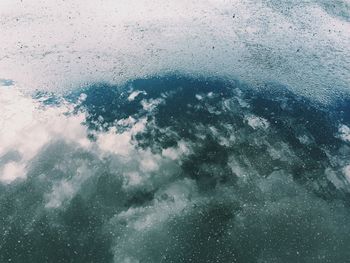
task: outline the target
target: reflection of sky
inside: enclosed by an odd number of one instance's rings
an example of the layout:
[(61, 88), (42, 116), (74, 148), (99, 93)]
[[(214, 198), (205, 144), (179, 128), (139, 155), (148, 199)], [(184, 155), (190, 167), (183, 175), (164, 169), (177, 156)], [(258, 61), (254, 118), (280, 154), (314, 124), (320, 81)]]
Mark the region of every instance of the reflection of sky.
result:
[(0, 241), (0, 262), (112, 262), (123, 263), (148, 262), (347, 262), (350, 257), (350, 216), (348, 207), (350, 186), (350, 102), (349, 87), (350, 5), (344, 0), (277, 1), (273, 0), (241, 1), (211, 0), (206, 1), (188, 0), (171, 1), (155, 0), (91, 0), (42, 1), (2, 0), (0, 7), (0, 59), (0, 227), (2, 234)]
[(98, 83), (61, 96), (39, 92), (32, 98), (12, 87), (0, 88), (0, 108), (3, 117), (0, 123), (0, 215), (3, 219), (0, 224), (5, 233), (0, 243), (0, 261), (27, 262), (160, 262), (206, 262), (260, 262), (319, 262), (345, 262), (349, 256), (349, 213), (346, 207), (349, 196), (349, 125), (349, 98), (328, 106), (311, 104), (309, 99), (294, 95), (284, 87), (268, 84), (265, 90), (258, 91), (242, 83), (174, 76), (129, 81), (124, 87)]

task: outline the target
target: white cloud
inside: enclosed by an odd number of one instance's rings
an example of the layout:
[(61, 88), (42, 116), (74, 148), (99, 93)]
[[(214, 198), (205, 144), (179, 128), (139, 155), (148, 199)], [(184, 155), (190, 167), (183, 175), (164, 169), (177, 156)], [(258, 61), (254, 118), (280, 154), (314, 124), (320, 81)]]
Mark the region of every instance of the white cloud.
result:
[(162, 150), (162, 155), (172, 160), (176, 160), (180, 158), (181, 156), (190, 154), (191, 151), (187, 144), (183, 141), (179, 141), (176, 147), (170, 147)]
[(345, 177), (349, 184), (350, 182), (350, 165), (347, 166), (343, 168), (343, 173)]
[(19, 178), (21, 178), (25, 177), (26, 173), (25, 168), (25, 164), (21, 163), (13, 162), (8, 162), (10, 163), (6, 163), (1, 171), (0, 180), (1, 182), (6, 184), (11, 182)]
[(342, 140), (346, 142), (350, 142), (350, 129), (349, 127), (345, 125), (341, 125), (339, 128), (339, 136)]
[(37, 101), (19, 91), (16, 87), (0, 87), (0, 111), (2, 115), (0, 123), (0, 156), (4, 156), (7, 152), (15, 151), (19, 154), (20, 158), (17, 162), (8, 163), (3, 167), (2, 174), (0, 181), (8, 183), (12, 182), (17, 178), (26, 178), (26, 166), (40, 151), (42, 147), (57, 139), (63, 139), (68, 142), (71, 142), (85, 148), (89, 147), (90, 142), (87, 138), (87, 129), (81, 124), (85, 119), (85, 115), (81, 113), (77, 115), (66, 115), (71, 109), (72, 105), (65, 105), (49, 107), (45, 107)]
[(259, 129), (257, 128), (266, 129), (269, 127), (269, 122), (265, 119), (261, 117), (250, 115), (251, 116), (246, 116), (246, 118), (245, 119), (249, 126), (250, 126), (254, 129)]
[(126, 220), (129, 227), (139, 231), (143, 231), (153, 227), (156, 227), (167, 220), (171, 216), (181, 212), (193, 201), (198, 193), (195, 182), (189, 179), (183, 179), (183, 180), (172, 183), (165, 188), (158, 191), (152, 204), (148, 206), (144, 207), (129, 208), (129, 209), (118, 214), (115, 220)]
[[(69, 172), (73, 174), (70, 178), (68, 176), (54, 183), (52, 188), (50, 192), (46, 196), (47, 201), (45, 205), (46, 208), (60, 208), (64, 204), (70, 201), (76, 194), (80, 189), (83, 183), (92, 176), (96, 172), (94, 168), (89, 167), (88, 163), (81, 163), (80, 165), (80, 160), (75, 160), (71, 167), (65, 167)], [(75, 165), (79, 165), (78, 167), (74, 167)]]
[(148, 94), (144, 91), (134, 91), (131, 93), (130, 94), (128, 98), (128, 101), (134, 101), (137, 96), (141, 94), (147, 95), (145, 94)]
[(149, 150), (147, 151), (142, 151), (141, 155), (142, 157), (142, 159), (140, 161), (140, 169), (145, 172), (153, 172), (158, 170), (159, 169), (159, 165), (158, 164), (160, 159), (161, 158), (157, 155), (152, 154)]
[(143, 118), (139, 120), (135, 120), (135, 119), (130, 117), (130, 118), (120, 120), (117, 122), (119, 125), (130, 126), (130, 128), (120, 133), (115, 127), (111, 128), (108, 132), (102, 132), (97, 135), (97, 144), (100, 149), (105, 152), (123, 156), (128, 158), (134, 147), (133, 142), (133, 138), (137, 133), (142, 132), (145, 128), (147, 123), (147, 119)]
[(147, 100), (145, 99), (141, 101), (141, 104), (144, 110), (150, 112), (154, 110), (157, 106), (165, 102), (165, 100), (160, 98), (156, 99), (151, 99)]

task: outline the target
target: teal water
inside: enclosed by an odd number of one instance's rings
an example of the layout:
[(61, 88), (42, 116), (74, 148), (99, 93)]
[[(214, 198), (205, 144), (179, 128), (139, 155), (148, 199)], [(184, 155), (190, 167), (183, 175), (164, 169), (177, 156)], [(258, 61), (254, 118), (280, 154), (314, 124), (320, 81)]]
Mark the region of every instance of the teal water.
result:
[[(350, 152), (350, 145), (341, 132), (350, 124), (350, 98), (345, 97), (328, 105), (321, 105), (294, 94), (281, 85), (269, 83), (257, 90), (241, 82), (215, 79), (199, 79), (182, 76), (166, 76), (134, 80), (122, 86), (115, 86), (103, 83), (91, 85), (60, 98), (52, 94), (37, 94), (33, 97), (47, 107), (59, 107), (63, 100), (75, 107), (69, 115), (84, 113), (86, 117), (82, 123), (88, 130), (86, 137), (94, 146), (88, 149), (69, 142), (61, 136), (47, 143), (26, 167), (26, 179), (19, 179), (7, 185), (0, 184), (0, 224), (3, 234), (0, 240), (0, 262), (250, 262), (348, 262), (350, 255), (350, 239), (349, 180), (346, 169)], [(124, 145), (125, 137), (117, 137), (116, 141), (100, 139), (107, 135), (130, 134), (130, 144)], [(3, 163), (20, 159), (14, 150), (1, 157)], [(98, 149), (109, 148), (102, 155)], [(142, 128), (136, 129), (142, 121)]]

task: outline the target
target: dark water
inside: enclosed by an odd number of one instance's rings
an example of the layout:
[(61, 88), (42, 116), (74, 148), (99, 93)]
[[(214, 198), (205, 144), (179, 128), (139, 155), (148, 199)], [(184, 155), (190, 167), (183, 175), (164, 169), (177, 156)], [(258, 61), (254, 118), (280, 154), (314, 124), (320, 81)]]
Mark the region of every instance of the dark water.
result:
[[(0, 241), (0, 262), (270, 262), (350, 262), (350, 235), (349, 185), (344, 168), (349, 164), (350, 144), (339, 135), (339, 127), (350, 124), (350, 101), (348, 97), (325, 106), (295, 95), (283, 86), (269, 83), (257, 90), (237, 81), (231, 82), (213, 79), (197, 79), (180, 76), (165, 76), (131, 81), (121, 87), (104, 84), (95, 84), (61, 98), (51, 96), (42, 103), (56, 107), (64, 99), (75, 105), (75, 113), (86, 112), (85, 124), (89, 129), (88, 139), (99, 146), (101, 134), (127, 134), (140, 120), (144, 120), (144, 127), (131, 133), (131, 150), (121, 154), (111, 152), (102, 155), (67, 142), (59, 137), (44, 147), (27, 168), (27, 179), (0, 186), (0, 225), (2, 234)], [(67, 197), (55, 207), (48, 205), (49, 200), (57, 196), (56, 191)], [(79, 101), (83, 92), (84, 100)]]

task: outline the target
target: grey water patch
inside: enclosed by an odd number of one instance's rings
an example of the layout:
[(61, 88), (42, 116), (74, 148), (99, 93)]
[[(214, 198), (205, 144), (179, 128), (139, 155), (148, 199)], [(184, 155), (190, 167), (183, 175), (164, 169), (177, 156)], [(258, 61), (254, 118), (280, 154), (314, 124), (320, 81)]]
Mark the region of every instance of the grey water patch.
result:
[(329, 14), (346, 22), (350, 22), (350, 5), (348, 1), (340, 0), (330, 1), (324, 0), (318, 2), (321, 7)]
[(4, 79), (0, 78), (0, 86), (10, 86), (14, 85), (14, 81), (10, 79)]
[(283, 2), (272, 0), (265, 1), (269, 7), (279, 12), (284, 15), (289, 16), (293, 14), (294, 9), (302, 9), (303, 7), (316, 6), (320, 7), (325, 12), (331, 16), (345, 22), (350, 22), (350, 7), (349, 2), (342, 0), (326, 1), (328, 0), (321, 0), (313, 1), (315, 0), (305, 1), (283, 1)]

